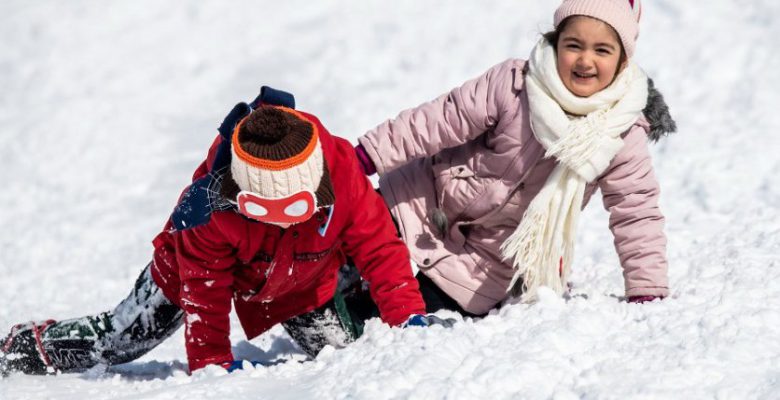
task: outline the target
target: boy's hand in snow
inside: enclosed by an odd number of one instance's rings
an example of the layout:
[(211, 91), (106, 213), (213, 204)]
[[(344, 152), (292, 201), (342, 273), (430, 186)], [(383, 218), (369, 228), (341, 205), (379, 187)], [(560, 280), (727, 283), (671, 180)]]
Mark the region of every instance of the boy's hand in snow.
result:
[(447, 318), (443, 319), (433, 314), (421, 315), (423, 314), (413, 314), (402, 326), (402, 328), (406, 328), (412, 326), (428, 327), (432, 325), (440, 325), (446, 328), (451, 328), (456, 322), (456, 320), (452, 318)]
[(264, 365), (260, 361), (237, 360), (233, 360), (235, 361), (222, 363), (221, 366), (226, 369), (228, 373), (232, 373), (236, 370), (243, 370), (245, 367), (244, 362), (248, 366), (256, 367)]

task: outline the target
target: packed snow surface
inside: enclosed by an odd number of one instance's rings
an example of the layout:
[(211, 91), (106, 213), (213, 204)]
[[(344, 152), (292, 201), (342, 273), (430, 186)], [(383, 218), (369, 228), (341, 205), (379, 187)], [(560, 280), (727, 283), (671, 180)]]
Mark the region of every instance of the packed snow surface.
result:
[[(680, 130), (652, 147), (668, 227), (671, 298), (641, 305), (624, 302), (622, 276), (604, 211), (595, 197), (581, 220), (571, 297), (564, 299), (545, 291), (536, 305), (507, 305), (481, 320), (462, 319), (453, 329), (396, 329), (371, 320), (365, 336), (344, 350), (325, 349), (316, 360), (307, 360), (280, 328), (248, 343), (234, 321), (232, 336), (235, 355), (270, 364), (228, 375), (215, 367), (188, 376), (181, 331), (145, 357), (126, 365), (74, 374), (42, 377), (16, 375), (0, 380), (0, 399), (291, 399), (314, 398), (395, 399), (399, 398), (510, 399), (779, 399), (780, 395), (780, 100), (780, 3), (775, 0), (688, 1), (645, 0), (637, 60), (665, 95)], [(251, 100), (263, 84), (294, 92), (300, 109), (317, 114), (332, 133), (352, 139), (402, 110), (427, 101), (509, 57), (526, 58), (539, 33), (550, 29), (556, 1), (491, 0), (305, 1), (5, 1), (0, 2), (0, 201), (0, 331), (25, 320), (75, 317), (112, 308), (124, 297), (151, 254), (151, 243), (210, 143), (224, 114), (238, 101)]]

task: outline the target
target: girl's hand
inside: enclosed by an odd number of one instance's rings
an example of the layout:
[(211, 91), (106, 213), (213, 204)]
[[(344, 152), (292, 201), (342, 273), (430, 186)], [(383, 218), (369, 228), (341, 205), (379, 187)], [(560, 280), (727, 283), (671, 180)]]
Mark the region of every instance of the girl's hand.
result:
[(631, 303), (642, 303), (651, 302), (657, 299), (663, 299), (663, 297), (660, 297), (648, 295), (649, 296), (632, 296), (628, 298), (628, 302)]

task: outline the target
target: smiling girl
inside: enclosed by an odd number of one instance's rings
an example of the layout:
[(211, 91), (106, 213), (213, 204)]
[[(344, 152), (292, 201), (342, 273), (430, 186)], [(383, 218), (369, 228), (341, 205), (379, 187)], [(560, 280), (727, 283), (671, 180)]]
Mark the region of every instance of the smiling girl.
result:
[(542, 35), (528, 60), (510, 59), (488, 70), (485, 74), (428, 103), (403, 112), (360, 137), (356, 151), (367, 174), (379, 172), (381, 192), (420, 271), (417, 277), (429, 312), (444, 308), (470, 315), (483, 315), (513, 293), (528, 301), (534, 300), (541, 285), (565, 293), (574, 255), (575, 235), (580, 212), (597, 189), (601, 190), (604, 206), (610, 213), (610, 227), (623, 270), (626, 298), (637, 303), (668, 296), (666, 245), (663, 215), (658, 207), (659, 186), (654, 175), (647, 142), (675, 129), (661, 96), (652, 89), (652, 83), (633, 60), (641, 12), (640, 0), (565, 0), (554, 14), (555, 31)]

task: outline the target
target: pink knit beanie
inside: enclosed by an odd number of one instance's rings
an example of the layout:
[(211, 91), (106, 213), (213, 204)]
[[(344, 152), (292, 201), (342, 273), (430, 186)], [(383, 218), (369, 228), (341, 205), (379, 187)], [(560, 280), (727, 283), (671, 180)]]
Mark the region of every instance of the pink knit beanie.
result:
[(554, 24), (556, 28), (565, 19), (570, 16), (581, 15), (592, 17), (600, 20), (610, 25), (618, 34), (624, 47), (626, 53), (629, 58), (633, 56), (639, 31), (639, 20), (641, 16), (641, 7), (640, 0), (564, 0), (554, 14)]

